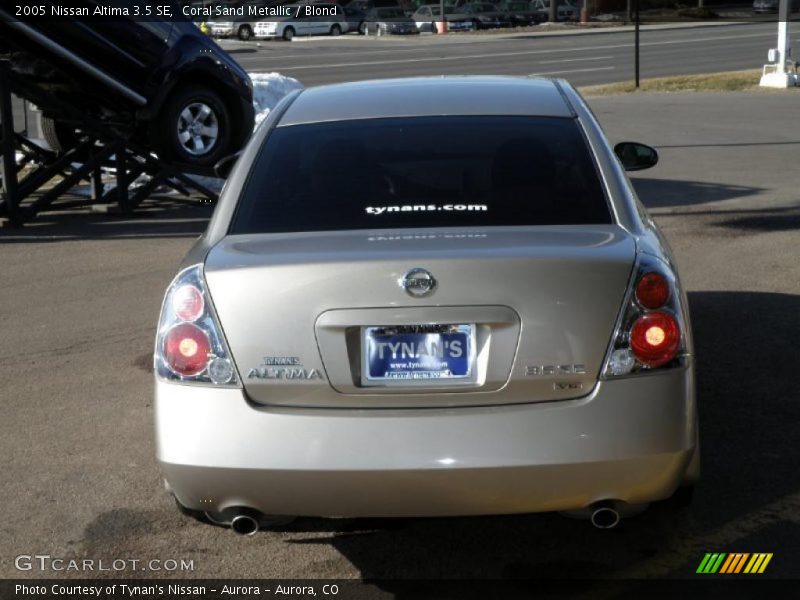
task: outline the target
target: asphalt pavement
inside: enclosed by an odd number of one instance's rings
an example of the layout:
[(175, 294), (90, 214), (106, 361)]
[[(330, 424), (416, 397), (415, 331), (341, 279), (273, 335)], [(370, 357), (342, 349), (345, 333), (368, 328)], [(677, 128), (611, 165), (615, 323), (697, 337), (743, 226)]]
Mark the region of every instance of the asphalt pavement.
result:
[[(336, 82), (392, 77), (480, 74), (541, 75), (568, 78), (574, 85), (589, 85), (632, 80), (634, 76), (634, 32), (629, 28), (619, 32), (616, 28), (574, 32), (470, 34), (363, 37), (355, 35), (305, 38), (290, 43), (281, 41), (241, 42), (226, 39), (220, 42), (248, 71), (263, 72), (275, 71), (297, 78), (307, 86)], [(676, 28), (644, 28), (641, 34), (640, 76), (649, 77), (760, 68), (766, 62), (768, 49), (777, 44), (777, 23), (727, 24)], [(797, 23), (794, 38), (798, 37)]]
[[(800, 409), (796, 386), (797, 335), (800, 330), (800, 209), (797, 160), (800, 137), (798, 91), (787, 92), (642, 94), (591, 98), (591, 103), (612, 141), (634, 139), (656, 145), (662, 157), (658, 167), (634, 176), (635, 187), (673, 246), (689, 296), (696, 343), (704, 476), (690, 509), (676, 514), (658, 506), (606, 533), (554, 514), (445, 519), (301, 519), (280, 529), (245, 538), (179, 515), (163, 489), (154, 459), (151, 354), (161, 297), (181, 258), (205, 226), (211, 209), (174, 202), (149, 203), (133, 216), (73, 213), (44, 214), (21, 230), (0, 229), (0, 443), (1, 501), (6, 510), (0, 526), (0, 577), (71, 577), (88, 576), (433, 578), (484, 577), (612, 577), (616, 578), (691, 577), (705, 552), (774, 552), (766, 577), (800, 577), (800, 447)], [(383, 66), (331, 67), (341, 56), (286, 57), (306, 46), (294, 43), (275, 46), (284, 57), (264, 69), (306, 75), (305, 82), (374, 76), (395, 54), (353, 56), (348, 63), (382, 61)], [(59, 572), (15, 569), (15, 557), (29, 554), (110, 562), (116, 559), (193, 561), (189, 571)], [(755, 27), (747, 38), (714, 41), (722, 47), (748, 46), (727, 68), (742, 68), (745, 56), (769, 46), (770, 36)], [(536, 61), (569, 56), (568, 44), (627, 47), (611, 33), (578, 41), (553, 38), (549, 43), (565, 45), (562, 54), (536, 57)], [(687, 57), (687, 43), (664, 44), (651, 50)], [(535, 51), (535, 43), (522, 40), (503, 46)], [(503, 73), (505, 62), (496, 58), (492, 72)], [(481, 72), (453, 59), (452, 68)], [(616, 47), (590, 51), (616, 57)], [(702, 37), (730, 36), (703, 28)], [(414, 72), (426, 72), (430, 64), (417, 61)], [(478, 54), (454, 41), (459, 53)]]

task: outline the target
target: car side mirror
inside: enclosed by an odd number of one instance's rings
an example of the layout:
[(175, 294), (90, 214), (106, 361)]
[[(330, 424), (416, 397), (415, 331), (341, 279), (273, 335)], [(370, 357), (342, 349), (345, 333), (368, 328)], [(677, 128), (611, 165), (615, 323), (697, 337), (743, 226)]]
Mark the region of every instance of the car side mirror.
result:
[(647, 169), (656, 165), (659, 159), (657, 151), (653, 148), (644, 144), (633, 142), (622, 142), (615, 145), (614, 151), (626, 171), (635, 171)]
[(222, 179), (226, 179), (232, 170), (242, 152), (240, 151), (235, 154), (224, 157), (217, 162), (214, 166), (214, 172), (216, 176)]

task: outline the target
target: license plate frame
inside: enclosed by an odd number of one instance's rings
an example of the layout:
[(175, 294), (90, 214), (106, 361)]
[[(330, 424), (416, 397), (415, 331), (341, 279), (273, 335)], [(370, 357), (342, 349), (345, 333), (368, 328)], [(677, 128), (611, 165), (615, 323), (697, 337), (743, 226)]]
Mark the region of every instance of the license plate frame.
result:
[(475, 382), (476, 323), (463, 324), (447, 324), (367, 326), (361, 328), (361, 371), (362, 385), (373, 386), (379, 385), (428, 386), (455, 385)]

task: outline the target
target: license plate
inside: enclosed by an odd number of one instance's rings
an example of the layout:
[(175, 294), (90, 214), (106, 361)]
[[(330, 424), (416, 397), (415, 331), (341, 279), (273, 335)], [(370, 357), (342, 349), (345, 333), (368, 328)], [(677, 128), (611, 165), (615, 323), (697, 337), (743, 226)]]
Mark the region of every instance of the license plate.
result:
[(417, 325), (413, 326), (373, 327), (363, 327), (362, 339), (364, 375), (368, 381), (435, 380), (463, 379), (471, 377), (474, 340), (474, 325)]

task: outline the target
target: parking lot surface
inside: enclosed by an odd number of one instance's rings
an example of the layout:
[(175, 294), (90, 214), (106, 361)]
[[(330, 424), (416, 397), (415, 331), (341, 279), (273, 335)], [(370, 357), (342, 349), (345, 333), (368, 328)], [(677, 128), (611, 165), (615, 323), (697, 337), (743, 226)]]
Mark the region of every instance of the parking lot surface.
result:
[[(210, 209), (174, 203), (153, 204), (129, 217), (101, 214), (43, 215), (22, 230), (0, 230), (0, 327), (3, 342), (0, 352), (0, 456), (4, 518), (0, 527), (0, 577), (85, 576), (264, 577), (621, 577), (691, 577), (706, 551), (774, 552), (766, 577), (798, 577), (800, 545), (800, 409), (796, 388), (797, 335), (800, 330), (800, 205), (797, 192), (798, 104), (793, 93), (649, 94), (590, 100), (613, 142), (631, 138), (657, 146), (662, 157), (658, 167), (635, 179), (636, 188), (673, 245), (689, 297), (696, 341), (699, 404), (703, 450), (703, 478), (691, 508), (677, 515), (658, 506), (608, 532), (594, 530), (588, 523), (551, 514), (447, 519), (301, 519), (278, 530), (245, 537), (180, 516), (163, 490), (153, 456), (151, 352), (162, 294), (180, 259), (206, 224)], [(109, 573), (17, 571), (13, 559), (20, 554), (46, 554), (63, 558), (192, 560), (194, 570)]]
[[(634, 78), (634, 34), (629, 28), (624, 31), (604, 30), (576, 33), (555, 32), (503, 33), (488, 35), (470, 34), (366, 37), (350, 34), (336, 38), (320, 37), (300, 39), (291, 43), (278, 41), (248, 42), (221, 40), (221, 44), (249, 71), (277, 71), (300, 80), (307, 86), (334, 82), (425, 75), (495, 74), (500, 75), (538, 75), (566, 77), (575, 85), (588, 85), (628, 80)], [(719, 24), (712, 26), (673, 29), (643, 29), (641, 36), (641, 77), (648, 77), (760, 68), (765, 61), (768, 49), (776, 43), (777, 28), (775, 23)]]

